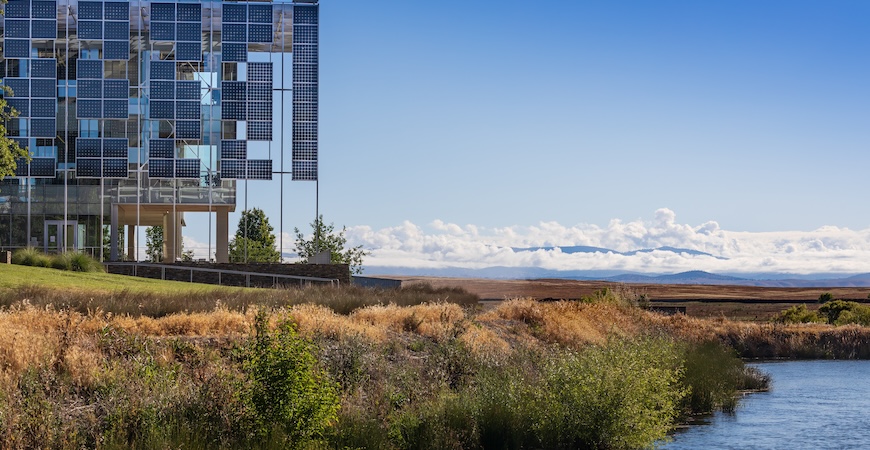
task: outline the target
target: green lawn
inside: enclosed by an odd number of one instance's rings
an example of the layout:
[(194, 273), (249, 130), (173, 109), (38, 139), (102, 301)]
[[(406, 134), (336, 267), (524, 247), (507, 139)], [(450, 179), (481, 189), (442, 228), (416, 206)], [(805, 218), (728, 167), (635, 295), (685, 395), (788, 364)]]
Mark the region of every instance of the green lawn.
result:
[(0, 264), (0, 289), (15, 289), (25, 285), (36, 285), (56, 288), (60, 289), (81, 290), (92, 292), (99, 291), (108, 292), (126, 290), (141, 292), (168, 293), (177, 293), (195, 291), (199, 292), (217, 290), (242, 289), (205, 284), (169, 281), (102, 273), (85, 273), (65, 271), (49, 268), (42, 268), (16, 265)]

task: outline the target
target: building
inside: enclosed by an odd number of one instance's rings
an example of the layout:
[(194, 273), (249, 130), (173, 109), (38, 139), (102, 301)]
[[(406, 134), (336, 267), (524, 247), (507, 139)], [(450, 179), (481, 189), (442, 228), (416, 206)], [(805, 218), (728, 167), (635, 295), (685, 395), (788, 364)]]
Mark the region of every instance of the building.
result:
[[(19, 112), (7, 125), (8, 135), (31, 152), (32, 162), (19, 165), (16, 175), (0, 181), (0, 251), (32, 246), (51, 252), (79, 250), (110, 261), (133, 256), (137, 227), (164, 226), (164, 260), (173, 261), (179, 256), (184, 213), (214, 214), (216, 261), (228, 261), (228, 214), (236, 209), (236, 187), (239, 180), (264, 180), (285, 176), (297, 181), (318, 179), (318, 1), (143, 1), (9, 0), (0, 19), (0, 70), (8, 104)], [(278, 122), (292, 122), (292, 129)]]

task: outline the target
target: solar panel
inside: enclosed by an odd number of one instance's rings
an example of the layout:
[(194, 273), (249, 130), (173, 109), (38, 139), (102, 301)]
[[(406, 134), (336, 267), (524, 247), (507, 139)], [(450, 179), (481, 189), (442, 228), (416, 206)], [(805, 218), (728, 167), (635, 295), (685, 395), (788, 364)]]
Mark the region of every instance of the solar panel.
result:
[(296, 5), (293, 9), (293, 24), (301, 24), (318, 25), (318, 12), (317, 7), (311, 6)]
[(79, 178), (98, 178), (102, 176), (102, 166), (101, 159), (91, 158), (76, 158), (76, 176)]
[(30, 80), (26, 79), (5, 78), (4, 83), (7, 87), (11, 89), (12, 93), (7, 97), (30, 97), (29, 92)]
[(104, 118), (125, 119), (129, 118), (129, 101), (125, 99), (123, 100), (114, 100), (108, 99), (103, 101), (104, 107)]
[(28, 58), (30, 55), (30, 41), (27, 39), (5, 39), (5, 44), (3, 49), (5, 58)]
[(100, 139), (96, 138), (76, 138), (76, 152), (78, 157), (83, 158), (98, 157), (102, 156), (102, 143)]
[(151, 61), (150, 70), (150, 79), (155, 80), (175, 80), (175, 61)]
[(271, 102), (272, 98), (272, 87), (271, 83), (265, 82), (247, 82), (247, 99), (251, 101), (266, 101)]
[(247, 22), (247, 9), (246, 5), (234, 4), (224, 4), (223, 7), (222, 23), (243, 23)]
[(110, 20), (129, 20), (130, 14), (130, 6), (129, 2), (105, 2), (104, 6), (105, 14), (105, 19)]
[(80, 99), (102, 98), (102, 92), (103, 80), (92, 80), (84, 79), (77, 82), (77, 97)]
[(201, 42), (180, 42), (176, 44), (175, 59), (178, 61), (198, 61), (202, 60), (202, 51)]
[(222, 43), (222, 60), (226, 62), (247, 62), (247, 44), (240, 44)]
[(22, 159), (17, 159), (16, 162), (17, 163), (15, 171), (15, 177), (27, 177), (29, 174), (29, 165)]
[(19, 20), (5, 19), (5, 36), (11, 38), (30, 38), (30, 20)]
[(89, 60), (77, 59), (77, 77), (79, 80), (84, 79), (103, 79), (103, 61), (99, 60)]
[(101, 2), (85, 1), (78, 1), (78, 20), (88, 19), (92, 19), (99, 20), (103, 19), (103, 5)]
[(194, 42), (199, 43), (202, 39), (202, 32), (201, 23), (184, 23), (178, 25), (177, 34), (177, 39), (179, 42), (183, 41), (188, 42)]
[(199, 120), (201, 116), (201, 105), (199, 101), (184, 101), (180, 100), (176, 102), (176, 119), (193, 120)]
[(246, 120), (246, 107), (245, 109), (246, 104), (243, 102), (223, 101), (221, 105), (221, 118), (225, 120)]
[(182, 100), (201, 100), (201, 85), (199, 81), (177, 81), (175, 98)]
[(253, 81), (272, 82), (272, 63), (266, 62), (253, 62), (248, 65), (248, 80)]
[(57, 99), (33, 99), (31, 102), (31, 117), (48, 117), (52, 118), (56, 117)]
[(175, 124), (176, 126), (175, 135), (176, 139), (201, 139), (200, 124), (199, 120), (177, 120)]
[(102, 169), (103, 172), (102, 177), (107, 178), (128, 178), (128, 162), (126, 158), (107, 158), (102, 160), (103, 164)]
[(292, 163), (292, 180), (305, 181), (317, 181), (317, 161), (294, 161)]
[(174, 41), (176, 38), (176, 27), (174, 22), (158, 22), (152, 20), (151, 25), (151, 32), (150, 36), (152, 40), (163, 41)]
[(148, 161), (149, 167), (149, 178), (173, 178), (174, 172), (174, 160), (170, 159), (153, 159), (153, 158)]
[(54, 20), (33, 20), (31, 24), (31, 36), (35, 39), (57, 39), (57, 22)]
[(38, 98), (50, 98), (55, 99), (57, 95), (56, 80), (52, 78), (53, 79), (31, 79), (31, 85), (30, 96)]
[(30, 100), (26, 98), (10, 98), (6, 100), (8, 106), (19, 112), (19, 117), (30, 117)]
[(164, 158), (169, 159), (174, 158), (175, 152), (175, 144), (174, 140), (168, 139), (151, 139), (149, 142), (149, 158)]
[(272, 23), (272, 5), (248, 5), (248, 22), (255, 23), (263, 23), (268, 24)]
[(149, 118), (154, 119), (174, 119), (174, 101), (152, 101), (150, 104)]
[[(33, 78), (47, 78), (56, 79), (57, 75), (57, 60), (54, 58), (40, 58), (30, 60), (31, 66), (31, 74)], [(102, 71), (102, 66), (100, 66), (100, 74)]]
[(175, 178), (199, 178), (200, 174), (200, 159), (177, 159), (175, 162)]
[(174, 99), (175, 95), (175, 82), (169, 81), (152, 81), (150, 84), (150, 98), (153, 100), (164, 99), (169, 100)]
[(127, 99), (129, 96), (129, 81), (125, 79), (123, 80), (105, 80), (104, 87), (103, 98), (116, 99)]
[(174, 22), (176, 19), (176, 8), (174, 3), (151, 3), (151, 21), (165, 21)]
[(56, 2), (54, 1), (33, 1), (31, 8), (31, 16), (34, 18), (55, 19), (57, 11)]
[(177, 6), (177, 20), (180, 22), (201, 22), (201, 8), (199, 4), (193, 4), (179, 3)]
[(26, 0), (9, 0), (5, 7), (5, 17), (10, 18), (26, 18), (30, 17), (30, 1)]
[(247, 169), (246, 165), (247, 161), (243, 160), (225, 160), (220, 162), (220, 175), (222, 179), (245, 179)]
[(266, 141), (272, 141), (272, 121), (247, 121), (247, 140)]
[(234, 159), (243, 160), (247, 158), (247, 142), (242, 140), (221, 140), (220, 157), (222, 160), (227, 159)]
[(128, 60), (130, 56), (130, 45), (129, 41), (104, 41), (103, 58), (106, 60)]
[(223, 81), (221, 85), (222, 100), (227, 101), (247, 101), (247, 90), (246, 92), (247, 83), (243, 81)]
[(247, 179), (254, 180), (272, 180), (272, 160), (268, 159), (264, 160), (247, 160)]
[(84, 40), (99, 40), (103, 38), (103, 22), (96, 20), (80, 20), (78, 23), (78, 38)]
[(271, 120), (272, 116), (272, 106), (271, 102), (259, 102), (249, 101), (247, 104), (248, 108), (247, 113), (247, 119), (252, 121), (256, 120), (263, 121)]
[(222, 32), (222, 42), (241, 42), (243, 43), (248, 42), (247, 37), (247, 25), (243, 24), (224, 24)]
[(106, 158), (127, 158), (128, 154), (128, 140), (125, 138), (104, 138), (102, 141), (102, 156)]
[(251, 24), (248, 28), (248, 42), (255, 43), (271, 43), (273, 39), (272, 25)]
[(49, 178), (54, 178), (56, 175), (55, 171), (56, 167), (56, 162), (54, 158), (32, 158), (30, 164), (30, 177)]
[(56, 125), (56, 119), (34, 119), (36, 118), (30, 120), (30, 136), (44, 138), (55, 138), (57, 134)]

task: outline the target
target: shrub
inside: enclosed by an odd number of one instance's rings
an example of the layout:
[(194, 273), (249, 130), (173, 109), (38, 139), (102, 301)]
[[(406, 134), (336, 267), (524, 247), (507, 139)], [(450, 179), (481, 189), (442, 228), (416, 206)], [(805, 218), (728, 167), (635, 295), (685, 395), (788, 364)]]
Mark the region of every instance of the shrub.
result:
[(807, 323), (824, 322), (824, 319), (821, 318), (816, 311), (809, 311), (805, 304), (793, 306), (783, 311), (772, 319), (773, 322), (786, 324), (795, 323)]
[(13, 264), (23, 265), (37, 267), (51, 267), (51, 259), (36, 248), (32, 247), (25, 247), (27, 248), (16, 250), (13, 255), (12, 260)]
[(255, 319), (253, 340), (244, 352), (243, 368), (247, 376), (247, 381), (243, 388), (254, 415), (252, 422), (254, 436), (266, 442), (285, 442), (293, 446), (298, 446), (322, 437), (327, 428), (336, 421), (339, 402), (337, 385), (318, 367), (313, 351), (312, 344), (297, 335), (295, 325), (288, 321), (280, 322), (274, 332), (269, 330), (268, 315), (261, 310)]
[(834, 325), (857, 324), (865, 326), (870, 325), (870, 307), (862, 305), (856, 302), (840, 300), (836, 300), (823, 304), (819, 309), (819, 313), (823, 315), (827, 318), (827, 322)]
[(684, 354), (684, 371), (682, 375), (681, 383), (687, 388), (688, 393), (683, 402), (683, 410), (687, 413), (708, 413), (718, 409), (725, 411), (733, 411), (737, 403), (736, 393), (745, 385), (744, 374), (745, 365), (737, 356), (735, 351), (716, 342), (710, 341), (687, 347)]

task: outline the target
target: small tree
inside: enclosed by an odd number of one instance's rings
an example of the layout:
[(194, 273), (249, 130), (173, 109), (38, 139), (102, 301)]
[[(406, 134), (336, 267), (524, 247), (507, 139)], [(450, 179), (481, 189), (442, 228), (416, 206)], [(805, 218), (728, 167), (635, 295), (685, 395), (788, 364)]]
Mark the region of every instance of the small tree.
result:
[(146, 228), (146, 253), (149, 262), (157, 263), (163, 261), (163, 247), (164, 239), (162, 226), (155, 226)]
[[(30, 161), (30, 154), (26, 149), (22, 148), (13, 140), (7, 136), (7, 130), (4, 124), (18, 115), (18, 112), (10, 108), (2, 97), (0, 100), (0, 181), (6, 176), (14, 175), (18, 162), (22, 161), (26, 163)], [(11, 94), (11, 89), (5, 87), (1, 89), (5, 95)]]
[(313, 231), (311, 236), (307, 238), (298, 228), (294, 228), (296, 239), (294, 251), (304, 260), (302, 262), (307, 263), (310, 258), (323, 251), (330, 251), (330, 262), (334, 264), (348, 264), (352, 272), (357, 274), (362, 273), (362, 267), (363, 257), (368, 254), (361, 245), (354, 247), (346, 248), (347, 242), (345, 235), (346, 227), (342, 227), (341, 231), (336, 234), (333, 223), (325, 226), (322, 215), (310, 224)]
[(276, 239), (273, 233), (274, 228), (270, 224), (264, 212), (258, 208), (243, 211), (235, 236), (229, 243), (229, 258), (231, 262), (279, 262), (281, 256), (276, 247)]

